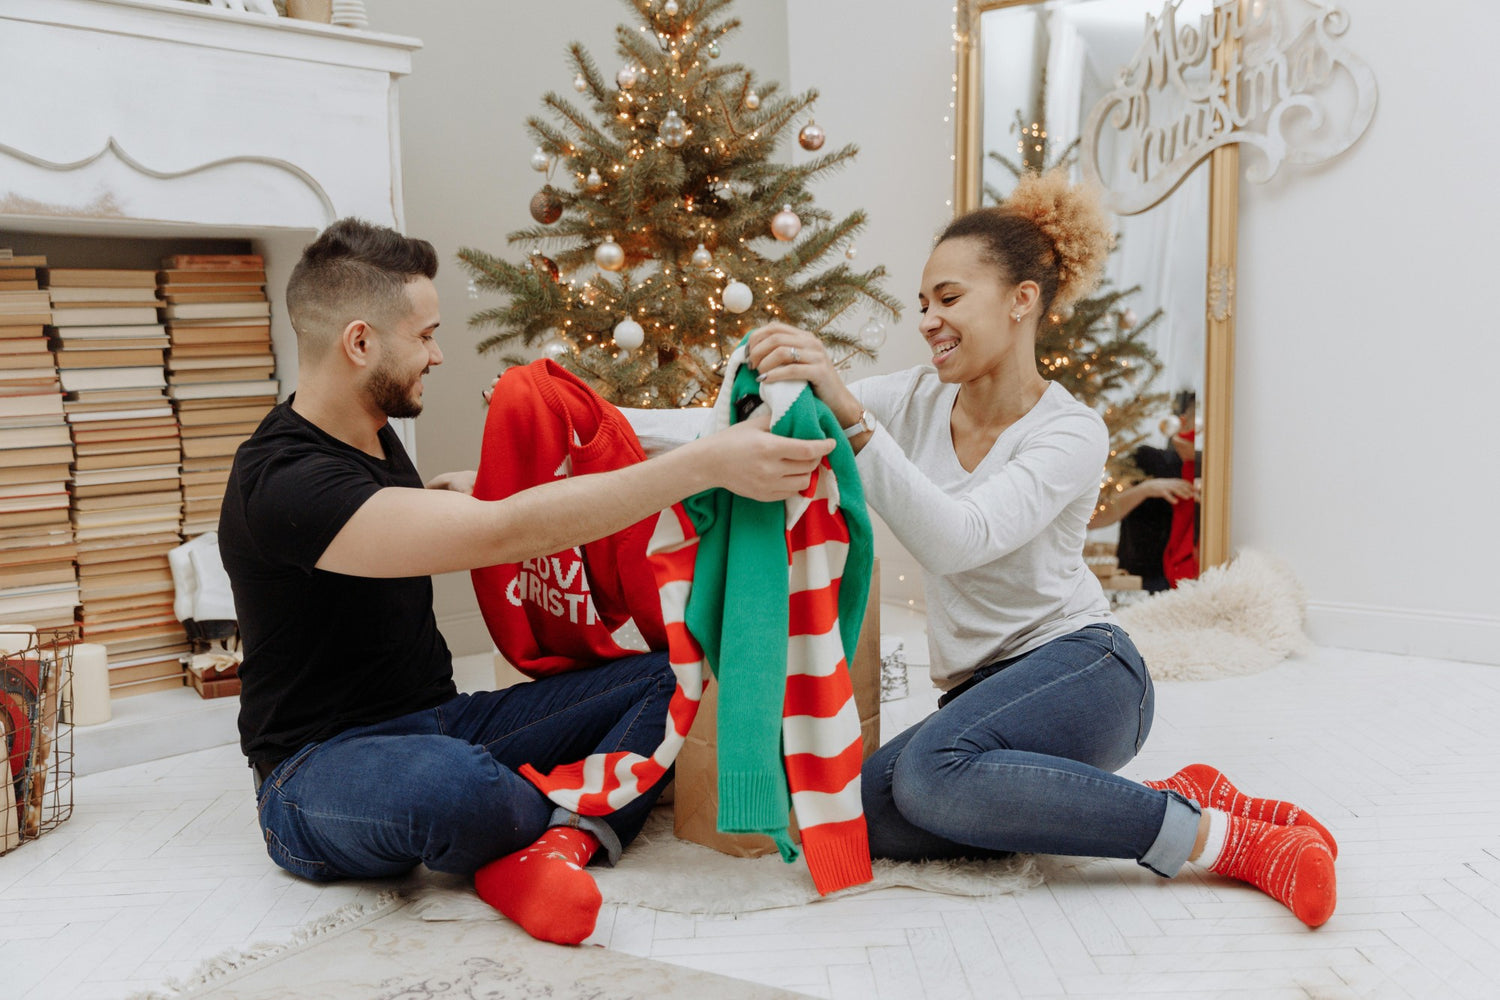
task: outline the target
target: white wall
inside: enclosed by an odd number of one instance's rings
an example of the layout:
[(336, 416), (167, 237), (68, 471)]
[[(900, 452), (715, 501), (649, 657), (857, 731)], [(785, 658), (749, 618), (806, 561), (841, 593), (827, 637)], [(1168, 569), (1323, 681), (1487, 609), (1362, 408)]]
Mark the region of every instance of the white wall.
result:
[(1489, 95), (1494, 38), (1500, 33), (1500, 7), (1482, 0), (1434, 0), (1418, 5), (1388, 0), (1344, 0), (1353, 20), (1346, 42), (1371, 66), (1380, 87), (1379, 108), (1368, 133), (1350, 152), (1321, 169), (1289, 169), (1269, 185), (1242, 188), (1234, 510), (1234, 541), (1287, 557), (1310, 592), (1313, 637), (1328, 644), (1426, 653), (1500, 664), (1500, 547), (1492, 518), (1500, 482), (1493, 387), (1500, 365), (1494, 300), (1500, 196), (1494, 177), (1500, 151)]

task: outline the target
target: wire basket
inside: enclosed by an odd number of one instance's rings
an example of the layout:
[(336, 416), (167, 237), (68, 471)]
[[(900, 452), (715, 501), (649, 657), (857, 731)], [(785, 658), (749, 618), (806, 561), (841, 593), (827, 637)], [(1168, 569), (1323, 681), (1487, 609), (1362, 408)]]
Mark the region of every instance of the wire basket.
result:
[(6, 646), (18, 649), (0, 648), (0, 856), (55, 828), (71, 816), (74, 761), (71, 713), (72, 650), (80, 635), (76, 626), (21, 631), (0, 626), (0, 631), (8, 631)]

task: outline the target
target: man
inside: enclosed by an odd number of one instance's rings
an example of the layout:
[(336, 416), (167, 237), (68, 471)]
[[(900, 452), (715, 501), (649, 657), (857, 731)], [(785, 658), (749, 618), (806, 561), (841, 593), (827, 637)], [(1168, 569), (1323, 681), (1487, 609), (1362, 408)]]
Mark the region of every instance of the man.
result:
[(295, 395), (274, 409), (236, 455), (220, 519), (220, 547), (233, 587), (246, 653), (242, 671), (241, 742), (256, 776), (259, 818), (272, 859), (288, 871), (317, 881), (401, 874), (421, 862), (438, 871), (474, 873), (480, 895), (544, 940), (576, 943), (592, 932), (601, 897), (583, 866), (602, 845), (611, 863), (639, 830), (660, 788), (607, 817), (582, 817), (557, 810), (515, 770), (528, 762), (542, 771), (593, 753), (626, 750), (649, 755), (661, 740), (674, 680), (664, 653), (637, 656), (603, 667), (470, 696), (456, 693), (448, 650), (433, 616), (430, 575), (544, 556), (613, 533), (701, 490), (720, 486), (760, 500), (781, 500), (800, 490), (831, 442), (796, 441), (771, 435), (764, 420), (752, 420), (630, 468), (546, 484), (497, 502), (472, 498), (473, 472), (445, 475), (424, 486), (387, 421), (421, 413), (424, 375), (444, 358), (437, 342), (436, 256), (431, 244), (349, 218), (335, 223), (306, 248), (287, 286), (287, 305), (298, 340), (299, 373)]

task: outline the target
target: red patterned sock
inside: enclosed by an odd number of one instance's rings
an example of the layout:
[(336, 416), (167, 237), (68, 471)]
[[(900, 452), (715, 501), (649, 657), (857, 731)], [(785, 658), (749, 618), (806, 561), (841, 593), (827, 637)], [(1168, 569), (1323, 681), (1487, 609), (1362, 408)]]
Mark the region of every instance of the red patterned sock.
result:
[(1288, 906), (1299, 919), (1311, 928), (1328, 921), (1336, 906), (1336, 879), (1334, 862), (1327, 845), (1317, 833), (1305, 826), (1279, 826), (1236, 815), (1228, 815), (1223, 847), (1215, 857), (1210, 857), (1211, 847), (1207, 847), (1198, 862), (1217, 874), (1247, 882)]
[(1306, 826), (1318, 833), (1325, 841), (1334, 859), (1338, 857), (1338, 846), (1333, 836), (1324, 825), (1293, 803), (1282, 800), (1250, 797), (1238, 790), (1223, 773), (1209, 765), (1199, 763), (1186, 766), (1168, 779), (1142, 782), (1147, 786), (1159, 790), (1172, 790), (1199, 803), (1201, 807), (1221, 810), (1229, 814), (1282, 826)]
[(593, 932), (603, 899), (591, 875), (583, 869), (601, 845), (593, 834), (570, 826), (551, 827), (532, 846), (501, 858), (485, 866), (474, 875), (477, 895), (538, 939), (563, 944), (579, 944)]

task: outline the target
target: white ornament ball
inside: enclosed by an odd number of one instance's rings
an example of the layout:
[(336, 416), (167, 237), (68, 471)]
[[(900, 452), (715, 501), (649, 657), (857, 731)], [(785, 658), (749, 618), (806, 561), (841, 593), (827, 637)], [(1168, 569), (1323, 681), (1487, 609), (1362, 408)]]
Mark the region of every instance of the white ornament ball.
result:
[(857, 339), (860, 345), (869, 350), (877, 350), (883, 346), (886, 341), (887, 333), (885, 325), (873, 319), (862, 326), (857, 335)]
[(857, 259), (858, 255), (858, 250), (856, 246), (850, 244), (844, 252), (844, 256), (850, 261)]
[(604, 181), (597, 168), (591, 168), (585, 180), (585, 189), (591, 192), (595, 192), (603, 188)]
[(711, 253), (701, 241), (693, 252), (690, 259), (692, 266), (700, 270), (707, 270), (713, 266), (713, 258)]
[(546, 341), (542, 346), (541, 351), (543, 356), (554, 361), (559, 361), (564, 357), (572, 353), (572, 347), (562, 338), (554, 336)]
[(1169, 438), (1176, 436), (1181, 429), (1181, 423), (1180, 418), (1176, 415), (1168, 415), (1161, 420), (1159, 424), (1159, 429), (1163, 435)]
[(663, 8), (664, 13), (670, 17), (675, 17), (678, 13), (680, 8), (676, 0), (667, 0)]
[(790, 205), (784, 205), (781, 211), (774, 216), (771, 222), (771, 230), (776, 239), (783, 241), (789, 241), (794, 240), (800, 231), (802, 224), (800, 218), (792, 210)]
[(610, 272), (619, 271), (624, 266), (625, 258), (623, 248), (613, 240), (613, 236), (607, 236), (605, 241), (596, 248), (594, 256), (596, 264), (602, 269)]
[(580, 94), (589, 89), (589, 83), (580, 72), (577, 76), (573, 77), (573, 89), (579, 92)]
[(758, 94), (752, 90), (747, 92), (744, 98), (744, 106), (751, 111), (756, 110), (760, 107), (761, 100)]
[(617, 346), (626, 351), (633, 351), (644, 343), (644, 331), (641, 325), (632, 319), (627, 318), (616, 325), (613, 331), (614, 340)]
[(747, 311), (752, 305), (754, 300), (753, 293), (749, 286), (739, 281), (733, 281), (724, 288), (722, 295), (722, 302), (726, 311), (737, 314)]
[(530, 160), (530, 164), (533, 170), (540, 172), (545, 172), (549, 166), (550, 160), (546, 153), (542, 147), (537, 147)]
[(629, 90), (633, 88), (639, 80), (639, 73), (637, 68), (633, 65), (626, 65), (619, 70), (616, 77), (617, 86), (622, 90)]
[(475, 280), (471, 277), (467, 283), (467, 297), (471, 300), (478, 300), (480, 297), (479, 289)]

